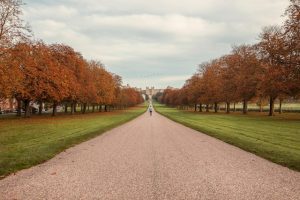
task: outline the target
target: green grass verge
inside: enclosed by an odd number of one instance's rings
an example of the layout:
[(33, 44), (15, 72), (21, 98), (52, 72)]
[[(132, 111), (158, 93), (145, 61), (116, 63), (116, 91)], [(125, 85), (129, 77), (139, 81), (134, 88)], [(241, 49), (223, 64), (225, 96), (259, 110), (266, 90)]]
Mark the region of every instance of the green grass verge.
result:
[(54, 118), (49, 116), (35, 117), (28, 119), (21, 118), (21, 119), (14, 118), (2, 119), (0, 121), (0, 178), (2, 178), (9, 174), (17, 171), (21, 169), (28, 168), (32, 166), (43, 162), (53, 157), (58, 153), (74, 145), (94, 137), (106, 131), (131, 120), (144, 113), (146, 109), (145, 104), (128, 110), (105, 113), (98, 113), (82, 115), (70, 115), (58, 116)]
[(221, 140), (274, 162), (298, 171), (300, 171), (300, 114), (286, 114), (274, 117), (263, 116), (258, 114), (243, 115), (241, 114), (231, 114), (199, 113), (184, 111), (172, 108), (156, 103), (154, 105), (156, 110), (160, 113), (169, 118), (184, 125), (217, 138)]

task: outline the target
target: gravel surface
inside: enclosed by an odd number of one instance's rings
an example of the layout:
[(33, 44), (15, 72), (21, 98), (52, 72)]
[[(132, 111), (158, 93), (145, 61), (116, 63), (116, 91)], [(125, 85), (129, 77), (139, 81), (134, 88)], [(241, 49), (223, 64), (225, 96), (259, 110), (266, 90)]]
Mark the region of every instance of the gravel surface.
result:
[(286, 200), (290, 199), (295, 200), (300, 199), (300, 173), (270, 162), (240, 149), (176, 123), (154, 112), (152, 118), (147, 113), (128, 123), (112, 130), (100, 136), (69, 149), (43, 164), (19, 172), (0, 181), (0, 199), (86, 199), (117, 199), (132, 200), (137, 199), (144, 200), (158, 199), (156, 200), (168, 199), (172, 200), (179, 199), (241, 199), (254, 200), (265, 199), (272, 200), (281, 199)]

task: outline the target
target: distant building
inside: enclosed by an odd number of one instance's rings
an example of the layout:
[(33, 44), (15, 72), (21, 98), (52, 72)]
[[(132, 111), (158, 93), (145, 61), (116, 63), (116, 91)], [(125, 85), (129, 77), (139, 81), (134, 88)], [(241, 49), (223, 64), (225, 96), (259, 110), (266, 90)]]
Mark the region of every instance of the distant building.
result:
[(142, 93), (142, 88), (133, 87), (135, 88), (132, 88), (138, 92)]
[(143, 92), (142, 93), (149, 96), (150, 100), (152, 97), (152, 96), (156, 95), (158, 93), (163, 93), (164, 91), (164, 89), (155, 89), (152, 85), (151, 89), (150, 87), (146, 87), (146, 89), (141, 91)]
[[(146, 89), (144, 89), (136, 87), (131, 87), (135, 90), (141, 93), (141, 95), (142, 93), (145, 99), (145, 95), (149, 96), (149, 98), (153, 98), (151, 97), (155, 95), (158, 93), (163, 93), (165, 89), (156, 89), (152, 86), (153, 87), (146, 87)], [(125, 89), (127, 88), (131, 88), (129, 84), (121, 86), (121, 88)], [(166, 88), (168, 89), (172, 88), (170, 87)]]

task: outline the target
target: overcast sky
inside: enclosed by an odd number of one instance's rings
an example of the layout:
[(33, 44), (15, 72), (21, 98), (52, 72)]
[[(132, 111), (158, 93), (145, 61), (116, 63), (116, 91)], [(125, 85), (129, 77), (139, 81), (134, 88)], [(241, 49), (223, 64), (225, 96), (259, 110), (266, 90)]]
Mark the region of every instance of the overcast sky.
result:
[(149, 1), (139, 0), (25, 0), (24, 12), (25, 20), (29, 22), (37, 39), (42, 39), (48, 43), (64, 43), (71, 46), (76, 50), (82, 53), (85, 58), (101, 60), (108, 70), (123, 77), (123, 83), (139, 87), (154, 86), (159, 89), (168, 86), (181, 87), (184, 83), (197, 69), (198, 64), (223, 55), (230, 52), (232, 44), (253, 43), (258, 41), (258, 35), (264, 26), (279, 24), (284, 20), (282, 16), (290, 1), (286, 0), (160, 0), (153, 0)]

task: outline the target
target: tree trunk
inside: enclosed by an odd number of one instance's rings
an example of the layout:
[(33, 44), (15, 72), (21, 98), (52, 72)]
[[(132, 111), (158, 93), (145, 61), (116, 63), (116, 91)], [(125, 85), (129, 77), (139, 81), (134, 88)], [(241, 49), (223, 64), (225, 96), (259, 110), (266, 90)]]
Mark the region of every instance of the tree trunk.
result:
[(31, 112), (30, 111), (30, 101), (29, 100), (25, 100), (24, 102), (25, 108), (25, 117), (30, 117)]
[(202, 103), (200, 103), (199, 108), (199, 112), (200, 112), (204, 111), (202, 109)]
[(107, 106), (106, 104), (104, 110), (105, 108), (105, 112), (109, 111), (107, 110)]
[(269, 112), (269, 116), (273, 116), (274, 114), (274, 104), (275, 98), (274, 98), (270, 96), (270, 103), (269, 101), (270, 105)]
[(74, 105), (74, 113), (78, 112), (77, 111), (77, 102), (75, 100)]
[(209, 112), (209, 104), (206, 104), (206, 112)]
[(194, 107), (194, 112), (198, 111), (197, 110), (197, 104), (195, 104)]
[(279, 102), (279, 114), (282, 114), (282, 99), (280, 99)]
[(39, 109), (38, 114), (41, 115), (42, 115), (43, 103), (42, 101), (39, 101)]
[(218, 111), (218, 103), (216, 101), (214, 104), (214, 112), (217, 113)]
[(227, 102), (227, 106), (226, 113), (229, 114), (230, 112), (230, 102)]
[(22, 103), (23, 102), (19, 99), (17, 99), (17, 116), (20, 116), (21, 117)]
[(65, 111), (63, 112), (67, 113), (68, 111), (68, 104), (66, 102), (65, 107)]
[(248, 110), (248, 104), (247, 100), (243, 100), (243, 114), (247, 114)]
[(54, 101), (53, 106), (52, 116), (56, 116), (57, 112), (57, 102), (55, 102)]
[(92, 108), (92, 112), (95, 112), (95, 105), (93, 105)]
[(260, 112), (264, 111), (263, 110), (263, 107), (261, 102), (260, 104)]
[(87, 103), (84, 103), (82, 106), (82, 114), (85, 114), (86, 112), (87, 107)]
[(234, 101), (234, 107), (233, 112), (237, 111), (236, 110), (236, 103)]
[(73, 101), (71, 104), (71, 115), (73, 115), (75, 111), (75, 103)]

